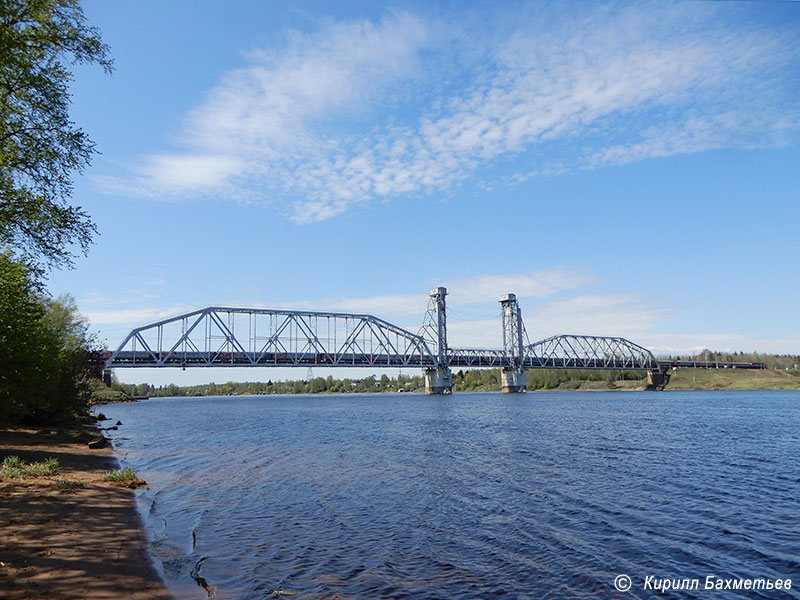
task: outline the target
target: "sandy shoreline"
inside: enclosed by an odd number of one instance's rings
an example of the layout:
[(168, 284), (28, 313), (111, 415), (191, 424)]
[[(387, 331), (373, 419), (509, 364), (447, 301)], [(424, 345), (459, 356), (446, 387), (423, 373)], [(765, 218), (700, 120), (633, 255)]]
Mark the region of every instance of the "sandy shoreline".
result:
[[(40, 461), (53, 456), (61, 466), (60, 475), (29, 479), (0, 481), (0, 596), (7, 600), (30, 599), (167, 599), (171, 596), (149, 561), (146, 539), (132, 491), (101, 482), (103, 473), (118, 467), (111, 448), (90, 450), (85, 443), (68, 442), (53, 435), (38, 434), (33, 430), (0, 431), (0, 462), (8, 455), (16, 455), (27, 461)], [(83, 485), (74, 489), (60, 490), (55, 487), (58, 480), (76, 481)]]

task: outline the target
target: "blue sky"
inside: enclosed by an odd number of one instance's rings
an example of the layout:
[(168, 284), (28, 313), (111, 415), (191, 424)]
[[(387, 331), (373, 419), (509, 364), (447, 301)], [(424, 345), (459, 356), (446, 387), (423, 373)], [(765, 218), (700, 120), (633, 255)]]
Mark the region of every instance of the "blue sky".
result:
[[(76, 184), (74, 200), (91, 214), (101, 231), (88, 257), (51, 277), (51, 293), (71, 293), (109, 347), (116, 347), (133, 326), (210, 304), (370, 312), (417, 331), (432, 286), (449, 287), (449, 342), (455, 346), (500, 346), (499, 295), (517, 293), (531, 341), (560, 333), (623, 335), (664, 355), (710, 349), (800, 353), (800, 321), (797, 317), (800, 203), (800, 2), (591, 2), (467, 3), (120, 1), (85, 0), (85, 13), (111, 47), (117, 70), (110, 78), (96, 68), (78, 68), (73, 87), (73, 117), (103, 152)], [(231, 371), (119, 371), (122, 381), (184, 382), (275, 377), (274, 372)], [(306, 373), (282, 372), (279, 377), (304, 377)]]

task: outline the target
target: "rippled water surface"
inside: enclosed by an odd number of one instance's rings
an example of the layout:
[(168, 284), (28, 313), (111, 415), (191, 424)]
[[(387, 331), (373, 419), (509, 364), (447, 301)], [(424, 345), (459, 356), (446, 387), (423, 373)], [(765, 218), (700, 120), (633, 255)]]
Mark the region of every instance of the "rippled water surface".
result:
[[(460, 393), (442, 398), (410, 394), (154, 399), (136, 403), (104, 406), (101, 412), (123, 423), (113, 438), (118, 457), (148, 481), (149, 489), (139, 493), (140, 508), (153, 536), (152, 555), (178, 598), (207, 598), (203, 583), (220, 598), (597, 598), (652, 597), (657, 593), (642, 589), (645, 576), (701, 579), (701, 590), (662, 595), (667, 598), (800, 597), (800, 392), (579, 393), (558, 392), (515, 395)], [(791, 578), (794, 586), (790, 592), (703, 591), (705, 576)], [(613, 579), (623, 572), (633, 579), (631, 593), (615, 592)]]

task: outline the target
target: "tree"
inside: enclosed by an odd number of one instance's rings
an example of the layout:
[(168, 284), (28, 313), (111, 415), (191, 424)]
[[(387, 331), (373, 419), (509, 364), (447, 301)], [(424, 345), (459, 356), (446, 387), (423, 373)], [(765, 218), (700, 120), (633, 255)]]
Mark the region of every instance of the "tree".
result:
[(325, 379), (318, 377), (311, 380), (308, 385), (308, 391), (311, 393), (321, 393), (326, 391), (326, 384)]
[(390, 380), (389, 378), (386, 374), (382, 374), (379, 381), (379, 390), (384, 391), (390, 387)]
[(40, 271), (43, 265), (53, 267), (72, 266), (71, 244), (77, 244), (85, 254), (97, 229), (85, 211), (69, 204), (73, 189), (72, 177), (86, 168), (96, 150), (93, 142), (69, 118), (70, 93), (67, 87), (73, 76), (66, 64), (98, 63), (109, 73), (113, 69), (108, 50), (96, 28), (88, 26), (78, 0), (1, 0), (0, 5), (0, 244), (14, 248), (18, 256), (23, 255)]
[(87, 327), (70, 296), (53, 300), (39, 296), (30, 270), (4, 253), (0, 253), (0, 366), (0, 425), (24, 423), (29, 424), (54, 424), (68, 422), (86, 413), (89, 395), (89, 357), (97, 343), (87, 332)]
[(39, 323), (43, 314), (43, 308), (36, 300), (33, 288), (26, 269), (21, 263), (14, 261), (5, 253), (0, 253), (0, 366), (0, 424), (16, 421), (24, 411), (23, 402), (29, 392), (28, 385), (29, 375), (40, 376), (42, 364), (41, 357), (42, 333)]

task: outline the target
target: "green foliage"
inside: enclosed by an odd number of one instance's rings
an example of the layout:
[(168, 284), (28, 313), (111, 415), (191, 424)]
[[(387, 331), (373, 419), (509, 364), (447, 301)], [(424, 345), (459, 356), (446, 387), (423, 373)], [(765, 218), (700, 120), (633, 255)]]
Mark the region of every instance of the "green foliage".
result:
[[(302, 394), (333, 393), (361, 393), (392, 392), (401, 389), (408, 392), (424, 390), (424, 377), (401, 374), (394, 378), (382, 374), (378, 380), (373, 375), (360, 380), (325, 378), (315, 378), (309, 381), (259, 382), (208, 384), (181, 387), (173, 385), (158, 387), (146, 384), (111, 384), (114, 388), (133, 396), (149, 396), (153, 397), (172, 396)], [(647, 372), (630, 370), (552, 369), (530, 369), (526, 371), (527, 390), (578, 389), (616, 389), (623, 387), (630, 389), (646, 386)], [(467, 371), (459, 370), (453, 374), (453, 391), (497, 391), (501, 389), (499, 369), (476, 369)], [(787, 365), (800, 364), (800, 356), (754, 355), (739, 353), (735, 354), (720, 355), (719, 361), (744, 362), (764, 362), (770, 364)], [(740, 371), (744, 374), (749, 373), (754, 376), (762, 371)], [(788, 372), (800, 376), (800, 369)], [(699, 354), (696, 360), (703, 360)]]
[(57, 459), (51, 457), (39, 462), (27, 463), (17, 456), (8, 456), (3, 461), (2, 465), (0, 465), (0, 481), (7, 479), (16, 479), (41, 476), (51, 476), (59, 473), (60, 467)]
[(43, 461), (29, 464), (25, 470), (27, 475), (34, 476), (48, 476), (58, 474), (60, 468), (57, 459), (51, 457), (46, 459)]
[(116, 482), (136, 479), (135, 473), (131, 467), (125, 467), (124, 469), (112, 471), (105, 473), (102, 478), (102, 481), (107, 481)]
[(458, 371), (453, 378), (453, 391), (500, 391), (500, 371), (497, 369), (479, 369), (481, 370)]
[(83, 487), (84, 484), (82, 482), (71, 480), (58, 480), (55, 484), (55, 489), (62, 491), (67, 491), (72, 490)]
[(157, 387), (147, 384), (122, 384), (113, 380), (111, 387), (132, 397), (203, 396), (297, 394), (358, 393), (393, 392), (402, 388), (406, 391), (424, 390), (424, 382), (422, 376), (411, 376), (403, 375), (393, 378), (383, 375), (380, 379), (370, 376), (360, 380), (326, 378), (318, 377), (308, 381), (260, 382), (229, 382), (222, 384), (213, 383), (191, 386), (177, 386), (173, 384)]
[(800, 370), (800, 355), (795, 355), (783, 354), (785, 355), (754, 352), (722, 352), (706, 349), (696, 354), (688, 356), (677, 356), (673, 358), (677, 360), (712, 362), (718, 361), (721, 362), (743, 362), (764, 363), (767, 369), (777, 369), (785, 371)]
[(8, 456), (4, 459), (1, 467), (5, 469), (24, 468), (24, 462), (19, 456), (11, 455), (13, 456)]
[(109, 387), (99, 378), (93, 377), (89, 379), (90, 399), (90, 404), (106, 404), (118, 402), (125, 402), (130, 400), (130, 397), (122, 392)]
[[(162, 397), (167, 396), (185, 396), (297, 394), (394, 392), (402, 389), (407, 392), (424, 390), (423, 376), (399, 374), (395, 379), (384, 374), (377, 378), (371, 375), (360, 380), (325, 378), (314, 378), (309, 381), (261, 382), (229, 382), (222, 384), (213, 383), (193, 386), (177, 386), (173, 384), (160, 387), (144, 384), (128, 384), (112, 383), (113, 388), (132, 396)], [(646, 373), (633, 371), (560, 370), (543, 369), (532, 369), (527, 371), (527, 389), (532, 390), (563, 388), (574, 389), (588, 381), (612, 383), (621, 379), (639, 380), (646, 377)], [(499, 391), (501, 387), (500, 369), (476, 369), (466, 371), (460, 370), (453, 374), (453, 391)]]
[(0, 481), (11, 479), (20, 479), (24, 477), (23, 469), (14, 467), (12, 468), (0, 469)]
[(87, 325), (78, 313), (73, 300), (69, 296), (57, 299), (42, 298), (37, 292), (31, 271), (20, 262), (12, 260), (8, 254), (0, 253), (0, 373), (0, 424), (19, 424), (42, 425), (68, 422), (85, 413), (88, 402), (88, 360), (94, 341), (87, 333)]
[(3, 0), (0, 4), (0, 199), (0, 244), (13, 248), (33, 265), (63, 266), (71, 264), (70, 245), (77, 243), (85, 253), (96, 229), (86, 213), (68, 203), (73, 191), (72, 176), (88, 167), (95, 150), (93, 142), (70, 121), (68, 112), (70, 101), (69, 86), (72, 76), (67, 64), (98, 63), (108, 72), (112, 71), (107, 48), (96, 29), (87, 25), (78, 0)]
[(146, 483), (137, 477), (131, 467), (125, 467), (124, 469), (112, 471), (105, 473), (101, 480), (105, 482), (111, 483), (125, 487), (135, 488)]

